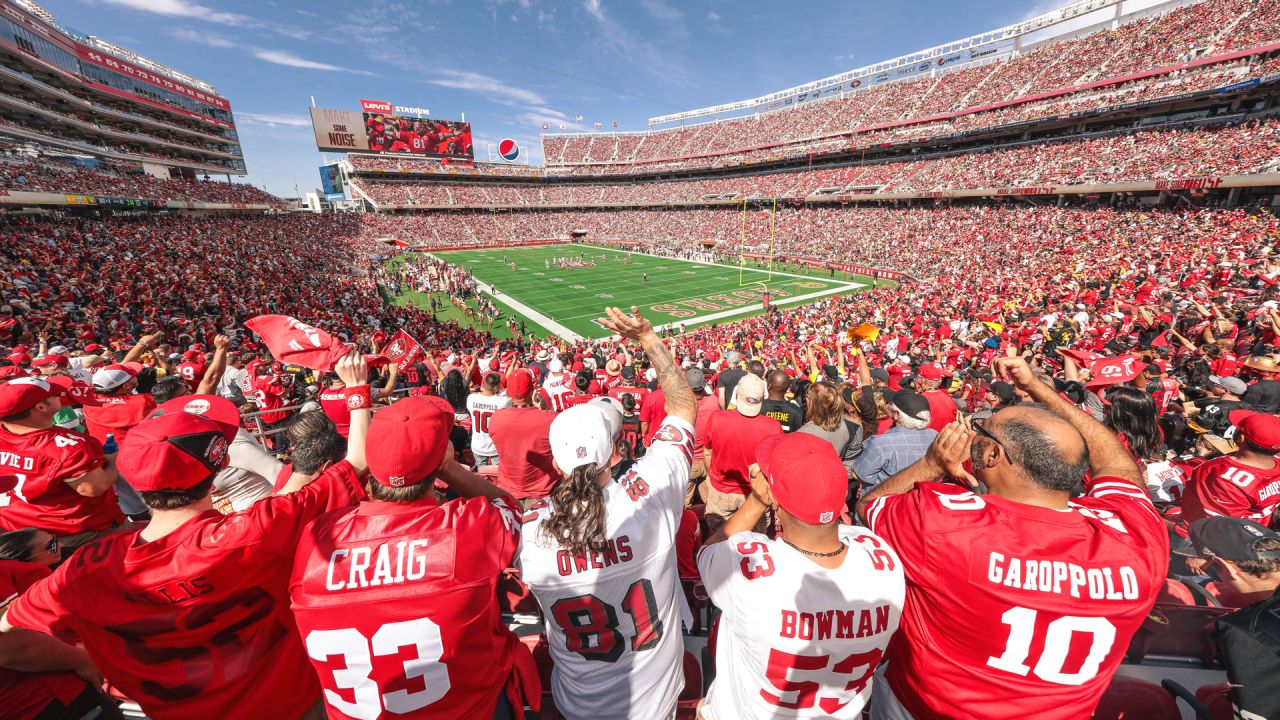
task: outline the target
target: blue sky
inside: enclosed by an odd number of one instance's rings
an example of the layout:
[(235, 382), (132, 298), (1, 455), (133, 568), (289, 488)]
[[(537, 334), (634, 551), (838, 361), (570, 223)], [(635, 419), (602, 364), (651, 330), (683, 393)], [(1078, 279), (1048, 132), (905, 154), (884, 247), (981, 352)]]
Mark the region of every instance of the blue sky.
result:
[(429, 108), (433, 118), (458, 119), (463, 112), (472, 124), (478, 158), (503, 136), (517, 138), (534, 163), (542, 162), (537, 140), (543, 122), (590, 129), (594, 122), (640, 131), (651, 116), (753, 97), (1014, 22), (1063, 4), (1049, 0), (838, 2), (739, 0), (216, 0), (39, 0), (65, 27), (106, 39), (213, 84), (233, 104), (251, 182), (285, 196), (316, 188), (321, 157), (314, 147), (307, 109), (312, 95), (320, 106), (357, 110), (360, 97)]

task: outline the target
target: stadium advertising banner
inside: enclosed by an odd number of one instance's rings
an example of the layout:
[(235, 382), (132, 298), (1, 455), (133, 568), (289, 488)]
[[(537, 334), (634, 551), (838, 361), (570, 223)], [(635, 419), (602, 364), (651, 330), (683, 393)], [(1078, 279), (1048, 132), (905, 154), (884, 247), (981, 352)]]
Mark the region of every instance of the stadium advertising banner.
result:
[(359, 112), (311, 107), (311, 113), (314, 133), (317, 145), (320, 150), (342, 151), (370, 151), (369, 140), (365, 130), (363, 117)]
[(472, 135), (470, 125), (464, 122), (416, 118), (367, 112), (363, 115), (369, 150), (376, 152), (412, 154), (433, 157), (473, 159)]

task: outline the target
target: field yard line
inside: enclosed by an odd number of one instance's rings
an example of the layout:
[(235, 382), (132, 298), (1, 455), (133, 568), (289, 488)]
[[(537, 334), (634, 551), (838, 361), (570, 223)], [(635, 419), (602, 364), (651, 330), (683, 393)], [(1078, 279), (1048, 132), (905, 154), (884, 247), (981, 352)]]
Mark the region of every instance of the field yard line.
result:
[[(677, 319), (657, 327), (659, 329), (676, 328), (680, 325), (689, 325), (714, 321), (752, 312), (758, 309), (757, 305), (751, 304), (715, 313), (693, 317)], [(771, 305), (786, 305), (824, 297), (846, 290), (854, 290), (867, 287), (864, 283), (850, 283), (798, 296), (790, 297), (771, 302)]]
[[(629, 251), (625, 251), (603, 246), (590, 245), (587, 247), (632, 255), (637, 255), (662, 260), (667, 260), (712, 266), (730, 271), (740, 268), (720, 263), (714, 263), (701, 260), (663, 256)], [(786, 272), (765, 270), (742, 266), (741, 269), (749, 273), (769, 274), (800, 279), (815, 280), (820, 280), (823, 278)], [(827, 279), (828, 282), (836, 282), (831, 279)], [(750, 284), (758, 284), (754, 282)]]
[(572, 331), (566, 327), (504, 293), (499, 297), (495, 295), (489, 290), (493, 287), (477, 280), (477, 287), (487, 295), (511, 307), (522, 314), (527, 318), (536, 322), (544, 328), (567, 340), (574, 342), (581, 340), (582, 336)]

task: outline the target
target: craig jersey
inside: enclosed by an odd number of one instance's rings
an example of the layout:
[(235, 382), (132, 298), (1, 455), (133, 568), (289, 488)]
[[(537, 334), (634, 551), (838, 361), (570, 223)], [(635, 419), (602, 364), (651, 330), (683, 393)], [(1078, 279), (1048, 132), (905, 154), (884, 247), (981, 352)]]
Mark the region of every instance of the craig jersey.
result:
[(701, 711), (705, 720), (753, 720), (833, 718), (839, 720), (859, 718), (870, 696), (873, 676), (899, 623), (905, 595), (905, 581), (901, 563), (889, 544), (863, 527), (839, 526), (840, 540), (848, 546), (843, 563), (837, 568), (823, 568), (779, 539), (773, 540), (759, 533), (739, 533), (723, 542), (704, 547), (697, 558), (700, 574), (713, 603), (722, 610), (717, 639), (716, 676)]
[(666, 417), (648, 454), (616, 481), (604, 486), (606, 548), (580, 556), (553, 545), (540, 531), (552, 508), (545, 499), (531, 506), (526, 516), (520, 553), (523, 581), (530, 587), (543, 610), (554, 669), (551, 688), (557, 708), (569, 719), (666, 718), (673, 710), (683, 687), (680, 603), (682, 599), (674, 543), (684, 505), (684, 497), (691, 467), (694, 427), (680, 418)]

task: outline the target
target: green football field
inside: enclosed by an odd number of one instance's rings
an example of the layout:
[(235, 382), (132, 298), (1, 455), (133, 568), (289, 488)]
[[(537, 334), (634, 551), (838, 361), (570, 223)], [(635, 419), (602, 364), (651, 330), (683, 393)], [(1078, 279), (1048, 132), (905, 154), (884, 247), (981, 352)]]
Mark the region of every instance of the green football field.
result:
[[(691, 327), (701, 324), (730, 321), (762, 312), (762, 293), (766, 287), (775, 306), (811, 302), (825, 296), (858, 291), (871, 286), (870, 278), (789, 266), (785, 272), (775, 267), (774, 271), (710, 264), (632, 253), (599, 246), (558, 244), (543, 246), (435, 252), (431, 254), (469, 270), (510, 317), (523, 318), (534, 334), (567, 337), (606, 337), (611, 333), (596, 322), (607, 305), (623, 307), (638, 306), (656, 326), (676, 323)], [(587, 266), (563, 269), (554, 264), (557, 258), (570, 258)], [(411, 290), (398, 301), (422, 304), (426, 297)], [(494, 333), (504, 337), (510, 335), (502, 328)], [(446, 316), (457, 312), (448, 305)]]

